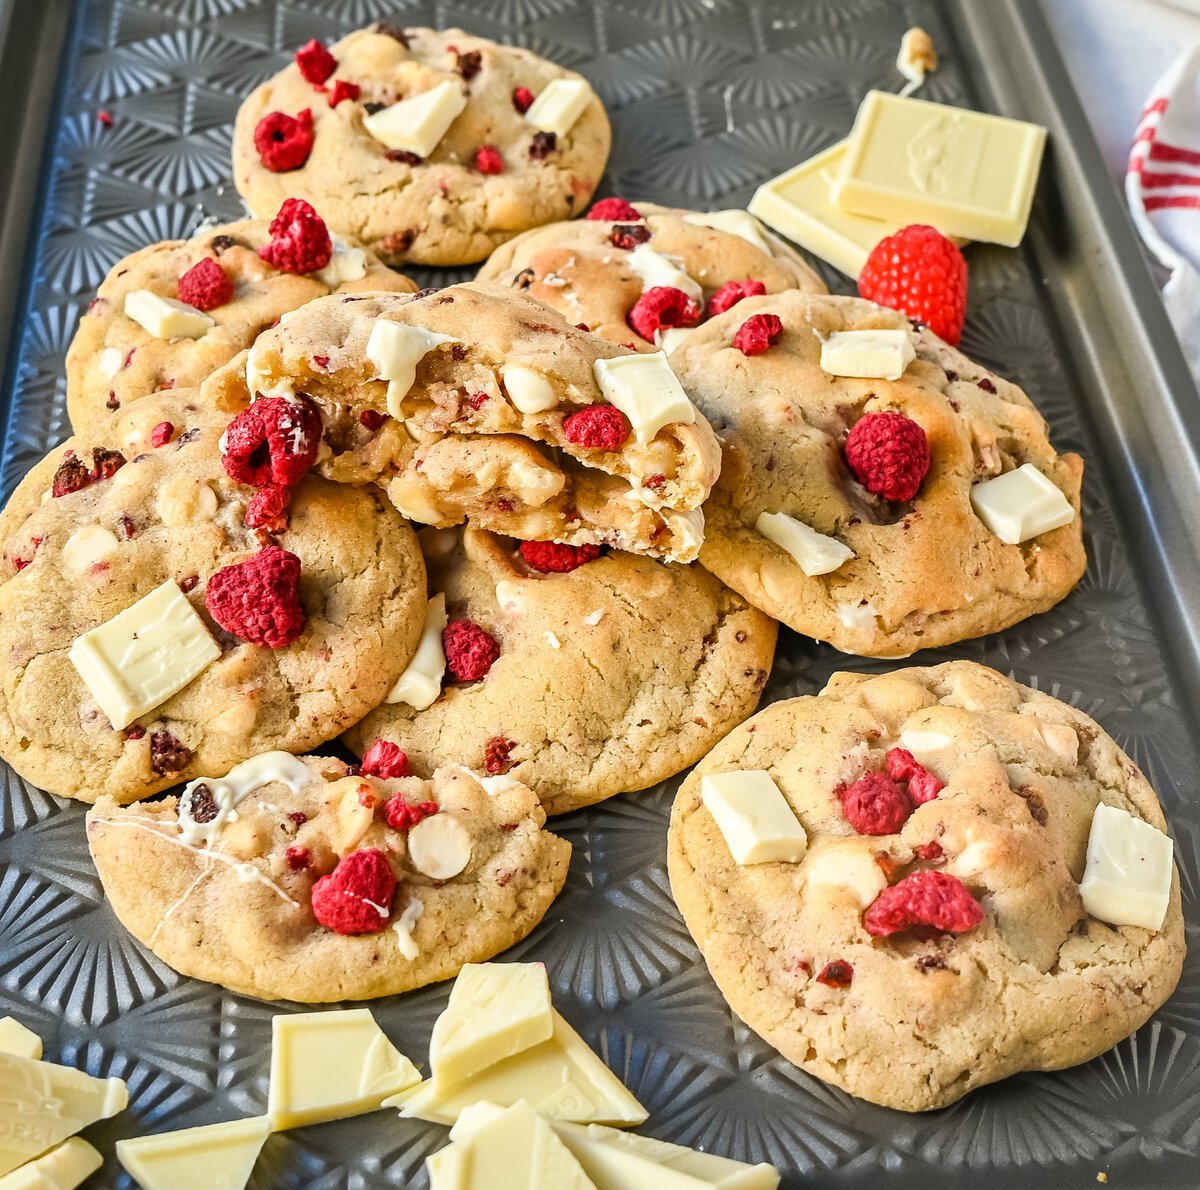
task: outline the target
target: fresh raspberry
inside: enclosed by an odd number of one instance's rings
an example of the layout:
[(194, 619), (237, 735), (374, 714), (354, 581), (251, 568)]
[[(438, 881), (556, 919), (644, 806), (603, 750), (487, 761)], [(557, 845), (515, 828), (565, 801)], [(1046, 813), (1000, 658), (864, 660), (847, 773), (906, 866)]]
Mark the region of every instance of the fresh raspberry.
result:
[(160, 448), (170, 443), (174, 434), (174, 425), (169, 421), (163, 421), (155, 425), (151, 432), (151, 443), (153, 447)]
[(620, 197), (611, 197), (599, 200), (592, 207), (586, 215), (586, 219), (591, 220), (611, 221), (624, 223), (641, 221), (643, 217), (630, 203)]
[(532, 137), (528, 152), (529, 157), (534, 160), (543, 160), (551, 153), (557, 149), (557, 136), (555, 132), (537, 131)]
[(299, 846), (289, 846), (285, 852), (285, 859), (288, 867), (294, 871), (304, 870), (310, 866), (311, 860), (311, 853), (307, 847)]
[(428, 801), (417, 803), (408, 803), (402, 794), (397, 793), (386, 802), (385, 815), (388, 825), (399, 831), (407, 831), (424, 819), (437, 813), (439, 809), (438, 802)]
[(894, 412), (867, 413), (852, 427), (845, 444), (846, 460), (859, 481), (868, 491), (892, 501), (902, 502), (910, 500), (916, 495), (929, 469), (930, 455), (927, 438), (921, 426), (903, 414)]
[(169, 776), (182, 771), (191, 763), (194, 753), (168, 731), (162, 730), (150, 733), (150, 760), (152, 771), (159, 776)]
[(983, 908), (961, 881), (948, 873), (933, 871), (916, 871), (881, 893), (866, 911), (863, 920), (868, 933), (874, 936), (886, 936), (920, 926), (961, 934), (977, 925), (983, 920)]
[(358, 84), (345, 80), (338, 79), (335, 83), (329, 95), (329, 106), (335, 109), (342, 100), (357, 101), (362, 90)]
[(387, 779), (406, 777), (410, 775), (410, 767), (406, 753), (394, 743), (381, 739), (376, 739), (368, 748), (362, 757), (360, 769), (364, 775)]
[(816, 977), (816, 981), (830, 987), (842, 989), (849, 987), (853, 979), (853, 966), (849, 963), (842, 960), (834, 960), (824, 966)]
[(85, 488), (91, 483), (92, 478), (88, 468), (73, 452), (67, 452), (53, 475), (51, 492), (53, 497), (58, 498)]
[(859, 276), (858, 287), (861, 296), (904, 313), (923, 322), (946, 342), (954, 346), (959, 342), (966, 312), (968, 274), (965, 259), (956, 245), (931, 226), (915, 224), (906, 227), (879, 242), (872, 250)]
[(344, 857), (330, 874), (320, 878), (313, 886), (311, 897), (313, 913), (320, 924), (342, 935), (356, 935), (380, 932), (388, 924), (397, 880), (383, 851), (371, 848), (354, 852)]
[(613, 246), (626, 251), (631, 251), (641, 244), (649, 241), (651, 237), (650, 229), (643, 223), (615, 223), (611, 229), (609, 235), (609, 241)]
[(498, 175), (504, 173), (504, 164), (502, 156), (494, 145), (484, 144), (477, 149), (475, 155), (475, 166), (478, 171), (487, 175)]
[(316, 87), (325, 83), (337, 68), (337, 60), (321, 42), (314, 38), (295, 52), (295, 60), (301, 74), (306, 81)]
[(533, 92), (529, 88), (523, 87), (516, 87), (512, 94), (512, 102), (514, 107), (518, 113), (523, 114), (529, 110), (535, 99)]
[(841, 793), (843, 815), (859, 834), (876, 836), (893, 834), (901, 829), (914, 809), (910, 797), (884, 772), (868, 772)]
[(483, 679), (500, 654), (500, 649), (494, 638), (478, 624), (468, 619), (451, 621), (442, 632), (447, 668), (456, 680), (467, 682)]
[(510, 756), (511, 750), (516, 746), (514, 741), (498, 736), (488, 740), (485, 746), (484, 761), (485, 770), (491, 775), (501, 775), (508, 772), (513, 766)]
[(269, 228), (271, 239), (258, 253), (260, 257), (281, 271), (296, 274), (309, 273), (323, 268), (329, 263), (333, 251), (331, 239), (326, 225), (310, 204), (301, 199), (290, 198), (285, 200)]
[(777, 315), (766, 313), (753, 315), (740, 326), (733, 339), (733, 346), (747, 356), (755, 356), (763, 353), (778, 340), (783, 331), (783, 324)]
[(371, 409), (364, 409), (360, 414), (359, 420), (364, 427), (373, 432), (381, 428), (387, 419), (387, 415), (379, 411)]
[(287, 530), (290, 520), (288, 510), (290, 498), (290, 489), (280, 484), (269, 484), (257, 491), (248, 504), (245, 513), (245, 524), (251, 529), (262, 529), (271, 533), (281, 533)]
[(222, 268), (214, 259), (206, 257), (186, 271), (179, 279), (177, 290), (179, 300), (204, 311), (210, 310), (226, 304), (233, 295), (234, 286)]
[(312, 150), (314, 137), (311, 109), (303, 109), (296, 118), (278, 111), (269, 113), (260, 120), (255, 129), (254, 142), (263, 166), (271, 172), (287, 172), (300, 168), (306, 163)]
[(315, 462), (320, 444), (322, 429), (320, 414), (310, 402), (282, 397), (261, 397), (235, 417), (221, 437), (220, 448), (222, 462), (227, 473), (234, 481), (256, 487), (265, 487), (271, 483), (287, 486), (297, 483)]
[(568, 442), (582, 447), (612, 451), (619, 450), (629, 436), (629, 425), (623, 414), (612, 405), (593, 405), (567, 416), (563, 422), (563, 432)]
[(209, 579), (205, 596), (206, 606), (215, 621), (228, 632), (249, 643), (271, 648), (280, 648), (290, 644), (302, 634), (305, 623), (305, 614), (299, 598), (300, 561), (297, 556), (272, 544), (245, 561), (222, 568)]
[(628, 324), (643, 338), (653, 343), (657, 331), (666, 327), (690, 327), (699, 323), (702, 313), (700, 304), (679, 289), (665, 286), (655, 286), (643, 292), (628, 314)]
[(745, 298), (764, 295), (767, 293), (765, 283), (755, 278), (748, 278), (742, 281), (730, 281), (719, 287), (708, 300), (708, 317), (714, 317), (724, 312)]
[(917, 761), (909, 751), (899, 748), (893, 748), (886, 753), (887, 770), (894, 781), (907, 781), (909, 796), (918, 806), (934, 799), (944, 787), (944, 783)]
[(519, 547), (519, 551), (526, 564), (535, 570), (543, 573), (567, 573), (599, 557), (601, 552), (600, 547), (593, 544), (586, 544), (575, 546), (547, 541), (522, 541)]

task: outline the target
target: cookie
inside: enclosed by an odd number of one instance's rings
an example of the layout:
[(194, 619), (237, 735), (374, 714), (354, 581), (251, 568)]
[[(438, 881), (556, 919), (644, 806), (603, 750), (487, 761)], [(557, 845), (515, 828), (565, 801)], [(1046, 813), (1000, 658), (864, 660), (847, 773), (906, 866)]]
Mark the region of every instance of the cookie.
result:
[[(953, 662), (879, 675), (835, 674), (822, 694), (773, 704), (728, 736), (689, 776), (673, 807), (667, 847), (674, 898), (733, 1012), (784, 1055), (810, 1074), (878, 1104), (913, 1112), (943, 1107), (982, 1085), (1023, 1070), (1059, 1070), (1099, 1055), (1142, 1025), (1173, 991), (1180, 974), (1185, 945), (1177, 871), (1161, 929), (1110, 925), (1086, 913), (1079, 889), (1094, 810), (1102, 802), (1164, 831), (1164, 819), (1154, 792), (1135, 764), (1093, 720), (1071, 707), (972, 662)], [(769, 773), (808, 836), (800, 862), (737, 864), (701, 793), (704, 777), (734, 771)], [(864, 797), (864, 777), (902, 803), (892, 821), (864, 821), (864, 810), (886, 820), (886, 796)]]
[[(273, 241), (269, 220), (248, 219), (200, 231), (188, 240), (162, 242), (145, 247), (119, 261), (108, 274), (81, 320), (66, 354), (68, 416), (76, 433), (92, 428), (131, 400), (159, 389), (192, 388), (250, 344), (259, 333), (274, 324), (281, 315), (330, 292), (379, 291), (414, 292), (417, 287), (409, 279), (383, 266), (373, 253), (349, 239), (330, 244), (323, 267), (300, 273), (282, 269), (259, 255)], [(210, 323), (197, 337), (159, 337), (126, 313), (125, 301), (140, 290), (166, 298), (199, 300)]]
[(388, 264), (461, 265), (483, 260), (498, 244), (531, 227), (571, 217), (584, 209), (606, 165), (612, 135), (604, 107), (582, 78), (524, 49), (501, 45), (456, 29), (400, 28), (380, 23), (352, 33), (327, 49), (310, 45), (297, 54), (297, 61), (256, 89), (239, 108), (233, 143), (234, 182), (253, 214), (272, 213), (287, 196), (301, 196), (316, 205), (336, 233), (359, 237)]
[(396, 994), (455, 976), (464, 963), (485, 961), (526, 936), (540, 920), (565, 882), (571, 845), (547, 831), (537, 798), (526, 787), (508, 779), (479, 780), (461, 766), (443, 765), (428, 780), (353, 775), (340, 760), (274, 753), (242, 765), (225, 780), (194, 780), (181, 795), (123, 809), (106, 797), (87, 813), (88, 844), (107, 897), (123, 925), (163, 961), (182, 974), (222, 985), (235, 993), (311, 1004)]
[(776, 625), (698, 567), (669, 565), (629, 554), (508, 540), (482, 531), (426, 529), (420, 535), (433, 595), (444, 596), (448, 621), (442, 654), (449, 662), (440, 694), (419, 711), (404, 701), (385, 703), (349, 732), (345, 741), (361, 756), (377, 738), (399, 745), (417, 772), (430, 772), (441, 756), (452, 754), (477, 771), (508, 774), (537, 791), (548, 814), (562, 813), (619, 793), (649, 787), (692, 764), (755, 708), (772, 663)]
[[(585, 220), (558, 223), (526, 232), (498, 248), (480, 270), (477, 279), (515, 287), (560, 311), (571, 323), (581, 323), (608, 340), (645, 352), (660, 348), (665, 330), (679, 328), (666, 341), (672, 348), (686, 338), (687, 330), (752, 294), (773, 294), (792, 288), (824, 294), (824, 283), (796, 252), (744, 211), (695, 212), (640, 202), (631, 205), (610, 199), (599, 202)], [(667, 306), (645, 296), (654, 287), (673, 288), (687, 286), (686, 301)], [(671, 270), (682, 271), (683, 277), (672, 277)]]
[[(419, 295), (330, 296), (310, 303), (255, 340), (241, 374), (231, 366), (203, 387), (208, 402), (235, 410), (254, 395), (305, 393), (322, 413), (327, 454), (319, 464), (324, 474), (341, 481), (383, 483), (396, 506), (413, 521), (445, 527), (465, 521), (512, 537), (610, 546), (684, 562), (696, 558), (704, 529), (700, 507), (716, 479), (721, 452), (711, 429), (693, 408), (661, 357), (636, 356), (570, 325), (560, 315), (524, 294), (494, 286), (469, 283)], [(657, 363), (676, 396), (651, 387), (648, 430), (643, 406), (626, 403), (621, 413), (601, 386), (601, 372), (622, 358)]]
[[(32, 469), (14, 493), (0, 520), (0, 754), (23, 776), (48, 792), (87, 801), (106, 795), (129, 802), (199, 774), (223, 773), (242, 760), (270, 749), (305, 750), (334, 737), (379, 703), (404, 669), (419, 640), (425, 607), (425, 574), (414, 533), (380, 492), (297, 475), (265, 528), (251, 528), (256, 491), (227, 476), (217, 447), (228, 418), (200, 406), (193, 392), (179, 391), (137, 399), (93, 433), (70, 439)], [(104, 643), (106, 685), (85, 681), (78, 667), (93, 650), (78, 640), (157, 591), (171, 613), (132, 627), (143, 638), (164, 619), (159, 653), (136, 660), (133, 644)], [(141, 690), (150, 664), (155, 688), (179, 656), (197, 657), (195, 676), (180, 689), (122, 723), (106, 688)]]
[[(1001, 630), (1060, 601), (1078, 581), (1086, 565), (1078, 507), (1083, 463), (1074, 453), (1056, 454), (1043, 419), (1021, 388), (978, 366), (925, 330), (912, 331), (905, 316), (859, 299), (794, 292), (748, 299), (698, 329), (670, 357), (684, 388), (720, 434), (724, 451), (720, 478), (707, 505), (702, 564), (754, 605), (800, 632), (853, 654), (894, 657)], [(973, 509), (976, 486), (1028, 464), (1040, 474), (1070, 522), (1015, 545), (1000, 539)], [(888, 331), (916, 354), (898, 379), (837, 377), (822, 369), (823, 340), (840, 331)], [(805, 564), (761, 531), (779, 514), (797, 521), (814, 557)]]

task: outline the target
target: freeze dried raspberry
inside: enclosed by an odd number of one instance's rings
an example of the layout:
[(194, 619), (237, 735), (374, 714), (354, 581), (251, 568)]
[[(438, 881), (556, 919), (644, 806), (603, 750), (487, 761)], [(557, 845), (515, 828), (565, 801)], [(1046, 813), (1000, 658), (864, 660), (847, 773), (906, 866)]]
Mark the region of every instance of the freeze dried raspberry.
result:
[(396, 885), (396, 878), (384, 853), (378, 849), (371, 848), (353, 852), (342, 859), (331, 873), (319, 879), (313, 886), (311, 897), (313, 913), (320, 924), (342, 935), (355, 935), (379, 932), (388, 924)]
[(533, 135), (528, 152), (530, 158), (536, 160), (543, 160), (557, 148), (557, 137), (554, 132), (538, 131)]
[(80, 490), (89, 485), (92, 478), (88, 468), (73, 452), (68, 452), (60, 463), (53, 476), (51, 492), (53, 497), (57, 498)]
[(494, 638), (478, 624), (468, 619), (451, 621), (443, 631), (442, 635), (447, 667), (454, 678), (460, 681), (475, 681), (484, 678), (500, 654), (500, 649)]
[(312, 115), (311, 110), (306, 108), (295, 117), (277, 111), (269, 113), (260, 120), (255, 129), (254, 142), (263, 166), (271, 172), (288, 172), (299, 168), (305, 164), (311, 153), (314, 139)]
[(983, 908), (961, 881), (948, 873), (933, 871), (916, 871), (881, 893), (866, 911), (863, 920), (868, 933), (874, 936), (886, 936), (916, 927), (924, 926), (948, 932), (961, 933), (976, 927), (983, 919)]
[(256, 492), (247, 506), (245, 516), (245, 524), (251, 529), (262, 529), (272, 533), (283, 533), (288, 527), (290, 518), (288, 511), (290, 496), (290, 489), (280, 484), (269, 484)]
[(185, 797), (186, 806), (181, 806), (182, 812), (194, 822), (201, 825), (216, 819), (220, 811), (211, 788), (208, 784), (202, 783), (195, 786)]
[(613, 246), (623, 250), (632, 251), (640, 244), (648, 242), (651, 237), (650, 229), (643, 223), (627, 224), (617, 223), (610, 229), (609, 240)]
[(222, 268), (214, 259), (206, 257), (190, 268), (180, 277), (177, 288), (178, 299), (204, 312), (226, 304), (233, 296), (234, 286)]
[(105, 109), (97, 109), (97, 118), (103, 127), (108, 128), (113, 126), (114, 118), (112, 114)]
[(930, 842), (919, 846), (914, 849), (914, 854), (920, 859), (927, 862), (932, 862), (943, 857), (944, 852), (940, 844), (936, 841), (930, 841)]
[(518, 113), (523, 114), (531, 107), (535, 99), (533, 92), (529, 88), (523, 87), (516, 87), (512, 94), (512, 102), (514, 107)]
[(893, 748), (886, 753), (887, 770), (894, 781), (907, 781), (910, 798), (918, 805), (923, 804), (936, 798), (944, 787), (944, 783), (917, 761), (909, 751), (899, 748)]
[(504, 173), (504, 164), (502, 156), (494, 145), (484, 144), (477, 149), (475, 155), (475, 165), (479, 172), (489, 175), (498, 175)]
[(402, 794), (397, 793), (387, 801), (385, 808), (385, 815), (388, 825), (399, 831), (407, 831), (424, 819), (437, 813), (439, 809), (438, 803), (433, 801), (414, 803), (407, 802)]
[(463, 53), (453, 49), (457, 62), (457, 69), (464, 81), (469, 81), (479, 74), (482, 67), (482, 55), (480, 51), (470, 51)]
[(508, 772), (513, 766), (510, 756), (511, 751), (515, 746), (515, 742), (498, 736), (489, 739), (485, 746), (484, 761), (485, 770), (491, 775), (501, 775)]
[(644, 339), (654, 343), (656, 334), (661, 328), (694, 326), (699, 323), (702, 313), (699, 303), (677, 288), (665, 286), (655, 286), (643, 292), (628, 315), (628, 324)]
[(754, 314), (740, 326), (733, 339), (733, 346), (747, 356), (755, 356), (763, 353), (778, 340), (783, 331), (782, 322), (776, 314)]
[(532, 569), (544, 573), (567, 573), (599, 557), (601, 552), (600, 547), (593, 544), (586, 544), (575, 546), (547, 541), (522, 541), (518, 549), (523, 559)]
[(160, 448), (170, 443), (174, 434), (174, 425), (169, 421), (163, 421), (155, 425), (151, 432), (151, 443), (153, 447)]
[(371, 409), (365, 409), (360, 414), (360, 423), (366, 428), (371, 431), (376, 431), (384, 424), (388, 416), (379, 411)]
[(127, 461), (124, 455), (119, 451), (100, 448), (92, 448), (93, 464), (90, 473), (90, 479), (94, 482), (101, 482), (111, 478)]
[(295, 60), (301, 74), (306, 81), (316, 87), (325, 83), (337, 68), (337, 60), (321, 42), (314, 38), (295, 52)]
[(877, 836), (896, 833), (901, 829), (913, 810), (912, 799), (884, 772), (869, 772), (841, 792), (843, 815), (859, 834)]
[(766, 286), (761, 280), (748, 278), (742, 281), (730, 281), (719, 287), (708, 301), (708, 317), (714, 317), (724, 312), (745, 298), (766, 294)]
[(384, 155), (385, 159), (394, 163), (402, 163), (414, 167), (421, 164), (423, 159), (417, 154), (407, 150), (399, 149), (393, 149), (385, 152)]
[(290, 198), (285, 200), (269, 227), (270, 240), (258, 253), (260, 257), (281, 271), (296, 274), (309, 273), (323, 268), (329, 263), (333, 251), (331, 239), (326, 225), (310, 204), (301, 199)]
[(289, 846), (285, 852), (285, 859), (288, 867), (294, 871), (306, 870), (311, 864), (311, 853), (307, 847), (299, 846)]
[(867, 490), (888, 500), (901, 502), (911, 500), (917, 493), (929, 469), (930, 455), (927, 438), (921, 426), (903, 414), (894, 412), (867, 413), (856, 423), (847, 437), (845, 451), (846, 460), (858, 480)]
[(563, 422), (563, 432), (568, 442), (582, 447), (612, 451), (619, 450), (629, 437), (629, 425), (623, 414), (612, 405), (593, 405), (567, 416)]
[(611, 197), (598, 200), (586, 215), (586, 219), (591, 220), (611, 221), (624, 223), (629, 222), (641, 221), (643, 217), (630, 203), (620, 197)]
[(183, 771), (192, 760), (193, 751), (185, 746), (167, 730), (152, 732), (150, 738), (150, 758), (152, 771), (159, 776), (168, 776)]
[(297, 556), (272, 544), (243, 562), (224, 567), (210, 578), (205, 594), (206, 607), (216, 622), (227, 631), (245, 641), (270, 648), (282, 648), (301, 636), (305, 623), (305, 614), (299, 598), (300, 561)]
[(830, 987), (842, 989), (849, 987), (853, 979), (853, 966), (849, 963), (842, 960), (834, 960), (824, 966), (820, 973), (815, 977), (816, 981)]
[(405, 777), (410, 776), (410, 767), (406, 753), (394, 743), (381, 739), (376, 739), (369, 747), (363, 755), (360, 767), (361, 772), (365, 775), (386, 779)]
[(360, 97), (361, 89), (358, 84), (345, 80), (338, 79), (329, 95), (329, 106), (335, 109), (342, 100), (356, 101)]
[(995, 394), (997, 390), (991, 379), (987, 377), (983, 377), (975, 381), (975, 384), (982, 390), (991, 394)]
[(289, 486), (298, 482), (315, 462), (320, 444), (322, 429), (320, 414), (310, 402), (279, 397), (261, 397), (236, 416), (221, 436), (220, 449), (223, 466), (232, 480), (255, 487), (265, 487), (270, 484)]

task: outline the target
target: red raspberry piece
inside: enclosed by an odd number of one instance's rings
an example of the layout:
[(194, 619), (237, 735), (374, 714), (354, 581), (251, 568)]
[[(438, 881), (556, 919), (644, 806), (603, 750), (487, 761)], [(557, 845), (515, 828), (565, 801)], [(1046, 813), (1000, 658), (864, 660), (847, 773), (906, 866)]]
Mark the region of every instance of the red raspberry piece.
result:
[(563, 420), (563, 432), (568, 442), (582, 447), (612, 451), (619, 450), (629, 437), (629, 425), (623, 414), (612, 405), (593, 405), (570, 415)]
[(164, 421), (155, 425), (151, 432), (151, 443), (153, 447), (160, 448), (170, 443), (174, 434), (174, 425), (169, 421)]
[(733, 339), (733, 346), (747, 356), (755, 356), (763, 353), (778, 340), (783, 331), (782, 322), (776, 314), (754, 314), (740, 326)]
[(893, 412), (867, 413), (852, 427), (845, 444), (846, 460), (859, 481), (868, 491), (892, 501), (901, 502), (911, 500), (917, 493), (930, 467), (930, 454), (927, 437), (921, 426), (903, 414)]
[(977, 925), (983, 920), (983, 908), (961, 881), (948, 873), (933, 871), (916, 871), (881, 893), (863, 915), (865, 928), (873, 936), (886, 936), (920, 926), (961, 934)]
[(178, 299), (203, 311), (207, 311), (226, 304), (233, 296), (234, 286), (216, 260), (206, 257), (190, 268), (180, 277), (177, 290)]
[(510, 759), (511, 750), (516, 746), (515, 742), (498, 736), (489, 739), (485, 746), (484, 761), (485, 770), (490, 774), (499, 775), (506, 773), (513, 767), (513, 763)]
[(290, 521), (288, 510), (290, 498), (290, 489), (280, 484), (269, 484), (256, 492), (247, 506), (245, 516), (245, 524), (251, 529), (262, 529), (271, 533), (282, 533), (287, 529)]
[(271, 239), (258, 253), (260, 257), (281, 271), (296, 274), (308, 273), (326, 267), (332, 256), (332, 243), (326, 225), (310, 204), (301, 199), (289, 198), (284, 202), (269, 228)]
[(901, 829), (913, 810), (911, 799), (887, 774), (880, 772), (869, 772), (841, 792), (843, 815), (859, 834), (877, 836), (896, 833)]
[(432, 801), (417, 803), (408, 803), (402, 794), (397, 793), (386, 802), (385, 816), (389, 826), (398, 831), (407, 831), (424, 819), (439, 812), (439, 804)]
[(642, 220), (642, 215), (627, 201), (618, 197), (611, 197), (597, 201), (586, 215), (586, 219), (619, 222), (635, 222)]
[(323, 85), (337, 68), (337, 60), (321, 42), (314, 38), (295, 52), (295, 60), (301, 74), (306, 81), (315, 86)]
[(364, 427), (371, 431), (375, 431), (382, 427), (388, 416), (379, 411), (370, 409), (366, 409), (361, 412), (359, 420)]
[(493, 637), (478, 624), (468, 619), (451, 621), (442, 632), (447, 668), (456, 680), (469, 682), (484, 678), (500, 654), (499, 646)]
[(534, 160), (543, 160), (551, 153), (557, 150), (557, 134), (553, 132), (539, 131), (532, 136), (528, 152), (529, 157)]
[(767, 294), (766, 287), (762, 281), (752, 278), (748, 278), (742, 281), (730, 281), (718, 288), (709, 299), (708, 308), (708, 317), (714, 317), (724, 312), (745, 298)]
[(567, 573), (599, 557), (601, 552), (600, 547), (593, 544), (587, 544), (576, 546), (547, 541), (522, 541), (518, 549), (523, 559), (532, 569), (544, 573)]
[(288, 172), (302, 167), (310, 156), (314, 139), (312, 114), (310, 109), (305, 109), (295, 117), (277, 111), (269, 113), (260, 120), (255, 129), (254, 142), (263, 166), (272, 172)]
[(92, 448), (93, 464), (90, 473), (91, 480), (97, 482), (106, 480), (112, 477), (127, 461), (124, 455), (119, 451), (100, 448)]
[(388, 923), (397, 880), (383, 851), (371, 848), (354, 852), (343, 858), (331, 873), (319, 879), (313, 886), (311, 897), (313, 913), (320, 924), (342, 935), (356, 935), (380, 932)]
[(915, 855), (920, 859), (927, 862), (932, 862), (943, 857), (944, 852), (940, 844), (936, 841), (930, 841), (930, 842), (919, 846), (914, 849)]
[(934, 228), (915, 223), (880, 241), (871, 252), (859, 275), (858, 286), (861, 296), (904, 313), (924, 323), (947, 343), (954, 345), (959, 342), (966, 312), (968, 275), (966, 262), (958, 247)]
[(478, 171), (487, 175), (498, 175), (504, 173), (504, 164), (502, 156), (494, 145), (484, 144), (477, 149), (475, 155), (475, 166)]
[(652, 236), (650, 230), (646, 225), (641, 223), (629, 224), (615, 223), (611, 229), (609, 235), (609, 241), (613, 246), (623, 250), (632, 251), (640, 244), (648, 242)]
[(194, 753), (168, 731), (162, 730), (150, 733), (150, 760), (152, 771), (161, 776), (168, 776), (182, 771), (191, 763)]
[(368, 748), (362, 758), (360, 767), (362, 774), (383, 779), (401, 778), (409, 776), (411, 771), (406, 753), (394, 743), (381, 739), (376, 739)]
[(358, 84), (345, 80), (338, 79), (335, 83), (329, 97), (329, 106), (335, 109), (342, 100), (357, 101), (362, 90)]
[(222, 436), (220, 446), (222, 462), (228, 475), (237, 482), (260, 488), (275, 484), (289, 486), (298, 482), (313, 464), (318, 452), (322, 431), (321, 415), (310, 402), (279, 397), (261, 397), (233, 419)]
[(114, 118), (112, 114), (105, 109), (97, 109), (97, 118), (103, 127), (108, 128), (112, 127), (114, 122)]
[(222, 568), (209, 579), (205, 596), (206, 606), (215, 621), (228, 632), (249, 643), (271, 648), (280, 648), (290, 644), (302, 634), (305, 623), (305, 614), (299, 598), (300, 561), (297, 556), (272, 544), (245, 561)]
[(307, 847), (299, 846), (289, 846), (285, 852), (286, 865), (293, 871), (303, 870), (309, 867), (311, 860), (311, 853)]
[(819, 974), (815, 977), (816, 981), (830, 987), (842, 989), (849, 987), (853, 979), (853, 966), (843, 960), (834, 960), (824, 966)]
[(51, 492), (53, 497), (57, 498), (83, 489), (92, 482), (92, 476), (86, 465), (72, 452), (68, 452), (61, 461), (53, 476)]
[(886, 762), (889, 774), (896, 781), (907, 780), (909, 794), (914, 803), (920, 805), (934, 799), (944, 787), (944, 783), (917, 761), (908, 750), (893, 747), (886, 755)]
[(512, 100), (514, 108), (520, 113), (523, 114), (529, 110), (535, 99), (533, 92), (529, 88), (523, 87), (516, 87), (512, 94)]
[(653, 342), (657, 331), (664, 327), (688, 327), (698, 325), (702, 313), (699, 303), (680, 290), (673, 287), (655, 286), (643, 292), (628, 315), (628, 323), (643, 339)]

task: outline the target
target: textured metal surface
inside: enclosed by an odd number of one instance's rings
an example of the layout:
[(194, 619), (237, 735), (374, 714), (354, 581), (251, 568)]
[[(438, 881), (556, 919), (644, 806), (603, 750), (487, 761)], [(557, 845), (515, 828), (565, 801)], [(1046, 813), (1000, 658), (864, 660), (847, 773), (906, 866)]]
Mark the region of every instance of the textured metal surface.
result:
[[(410, 24), (456, 25), (529, 47), (586, 73), (610, 107), (616, 136), (605, 192), (706, 208), (744, 203), (757, 183), (844, 135), (865, 89), (898, 84), (892, 65), (900, 32), (919, 20), (945, 52), (928, 97), (998, 108), (1051, 124), (1052, 145), (1026, 251), (975, 248), (965, 351), (1024, 385), (1053, 423), (1056, 443), (1086, 456), (1085, 527), (1091, 562), (1081, 588), (1053, 612), (998, 636), (925, 656), (977, 658), (1071, 702), (1100, 720), (1145, 769), (1161, 794), (1177, 840), (1192, 951), (1179, 992), (1147, 1027), (1100, 1059), (1069, 1072), (1017, 1077), (943, 1111), (914, 1117), (867, 1106), (798, 1072), (729, 1016), (671, 902), (662, 855), (673, 784), (565, 818), (557, 826), (576, 845), (568, 887), (539, 930), (507, 957), (546, 961), (559, 1005), (651, 1110), (650, 1133), (743, 1158), (776, 1162), (787, 1186), (1091, 1186), (1102, 1169), (1118, 1187), (1194, 1187), (1200, 1145), (1200, 936), (1196, 933), (1200, 815), (1196, 802), (1195, 642), (1197, 460), (1194, 425), (1178, 415), (1197, 400), (1122, 218), (1087, 142), (1079, 109), (1027, 0), (905, 0), (497, 0), (461, 4), (368, 0), (104, 0), (79, 6), (65, 43), (59, 28), (67, 0), (0, 0), (9, 23), (4, 86), (24, 74), (37, 101), (8, 110), (19, 135), (0, 252), (16, 317), (8, 357), (0, 479), (4, 491), (64, 433), (62, 357), (82, 306), (113, 260), (151, 240), (187, 234), (203, 215), (237, 216), (240, 205), (227, 179), (229, 135), (238, 100), (310, 36), (330, 38), (383, 14)], [(131, 1110), (91, 1133), (110, 1158), (89, 1187), (129, 1186), (110, 1154), (117, 1137), (263, 1111), (272, 1015), (277, 1009), (176, 975), (126, 936), (109, 912), (85, 849), (81, 807), (49, 797), (3, 770), (0, 774), (0, 1005), (45, 1036), (47, 1055), (130, 1081)], [(420, 1163), (446, 1133), (385, 1114), (271, 1137), (252, 1183), (256, 1188), (426, 1186)], [(784, 633), (768, 699), (815, 691), (837, 667), (883, 669)], [(436, 988), (373, 1005), (382, 1025), (417, 1060), (447, 993)], [(42, 121), (52, 129), (40, 174), (38, 155)], [(98, 107), (115, 114), (112, 129), (96, 121)]]

